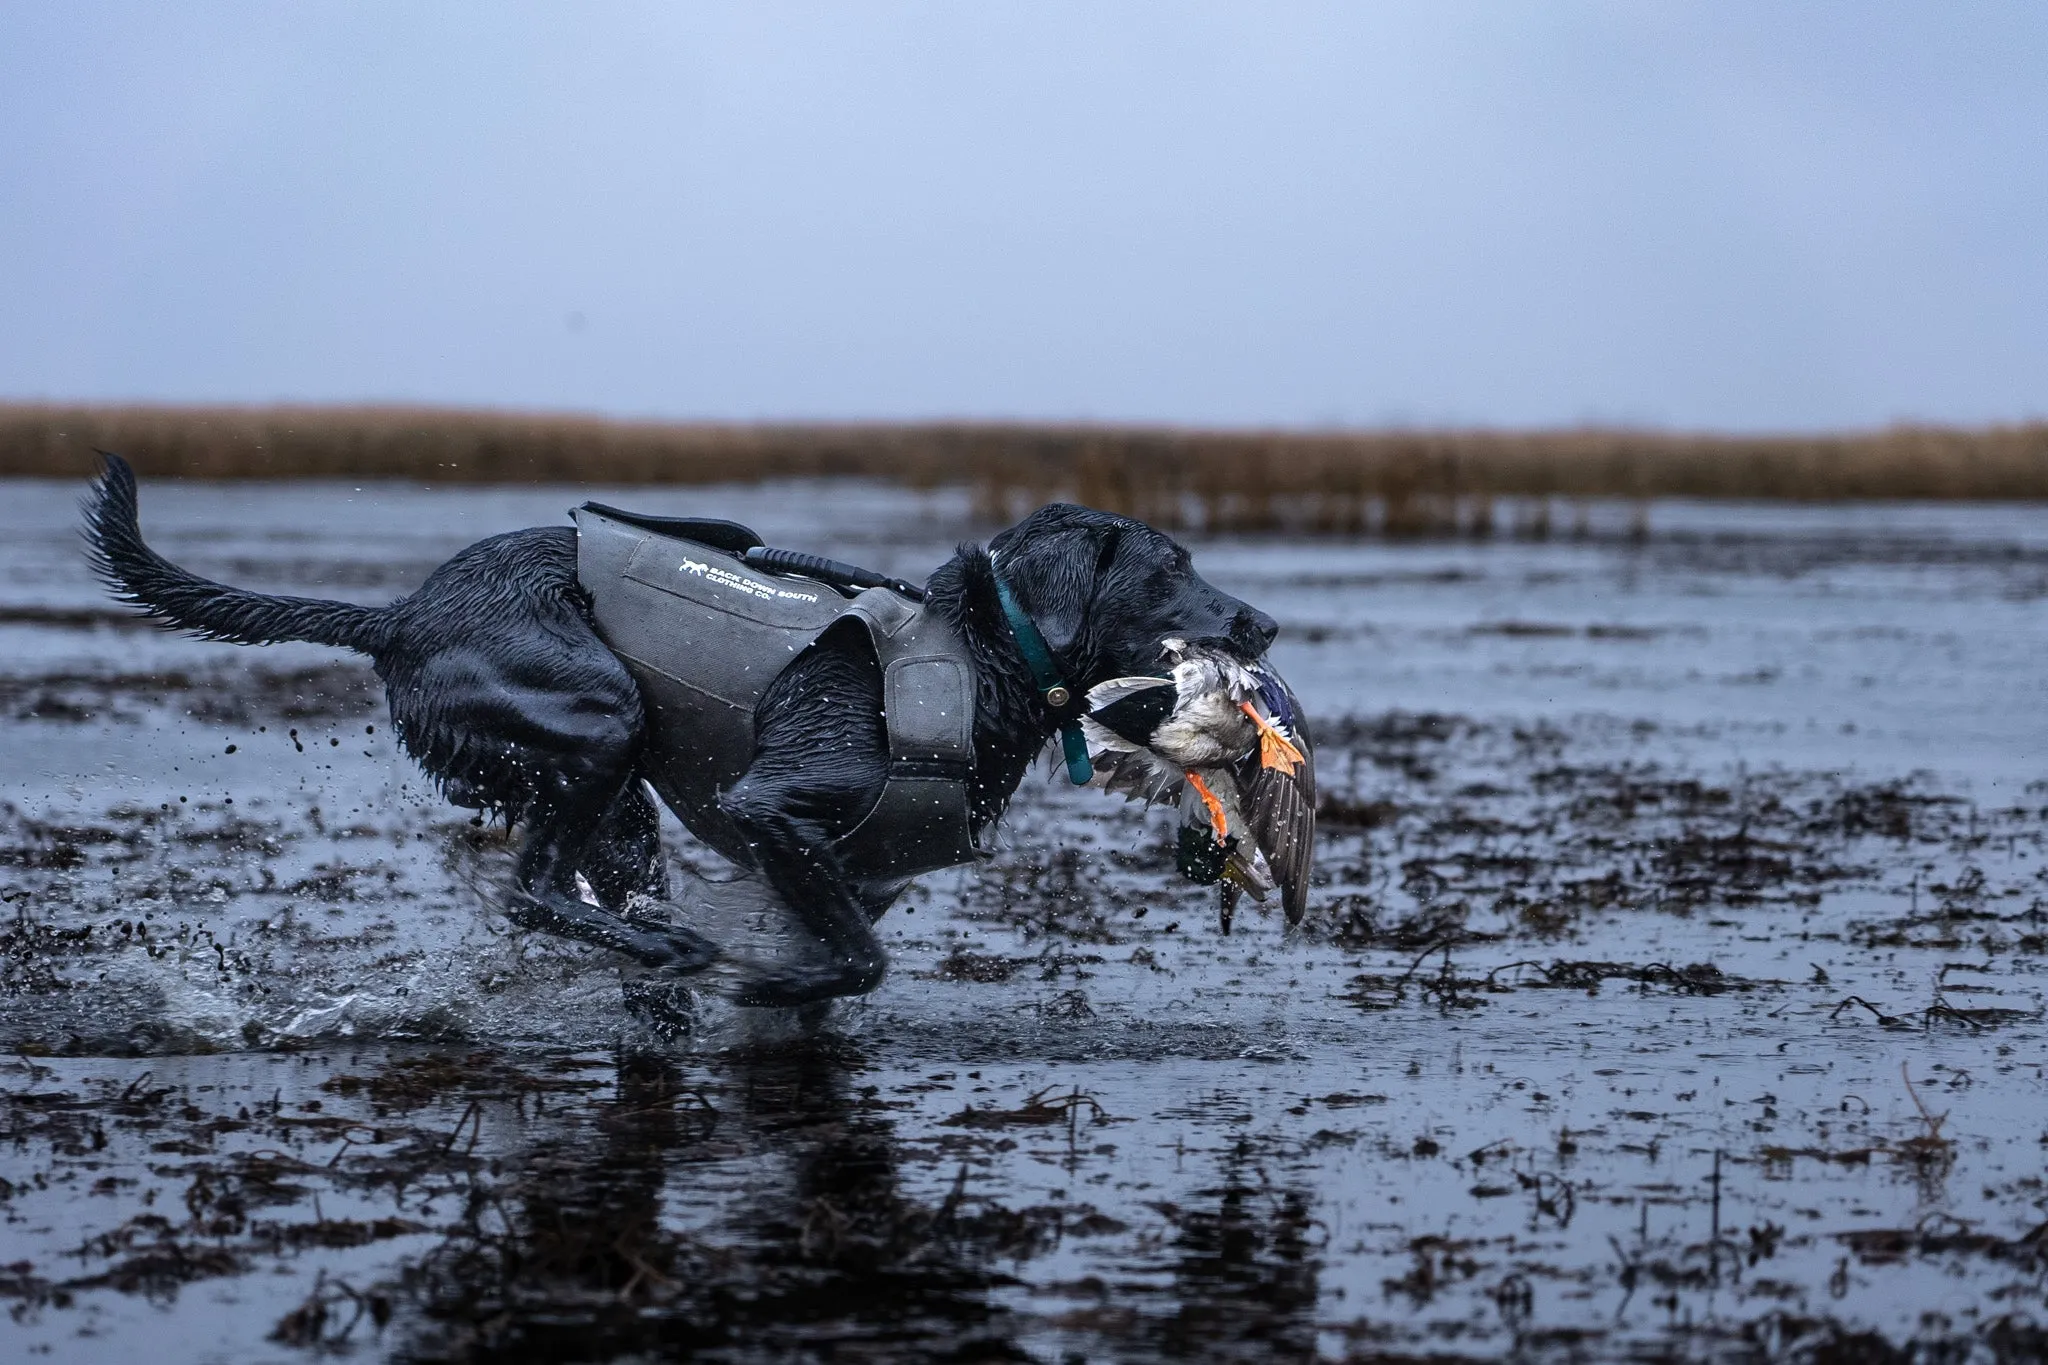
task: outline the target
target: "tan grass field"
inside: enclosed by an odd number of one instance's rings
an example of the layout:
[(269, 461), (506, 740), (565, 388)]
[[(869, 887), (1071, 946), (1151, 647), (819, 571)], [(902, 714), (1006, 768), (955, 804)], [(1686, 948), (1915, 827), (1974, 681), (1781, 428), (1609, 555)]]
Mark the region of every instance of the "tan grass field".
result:
[(122, 452), (146, 475), (208, 479), (319, 477), (398, 478), (437, 484), (538, 482), (688, 484), (790, 477), (854, 476), (973, 488), (978, 508), (997, 518), (1058, 496), (1138, 516), (1163, 526), (1356, 534), (1549, 533), (1555, 500), (1693, 498), (1808, 500), (2048, 500), (2048, 423), (1972, 428), (1905, 426), (1841, 435), (1732, 436), (1609, 429), (1300, 432), (992, 423), (736, 425), (628, 422), (578, 416), (402, 407), (197, 407), (0, 404), (0, 476), (88, 477), (98, 448)]

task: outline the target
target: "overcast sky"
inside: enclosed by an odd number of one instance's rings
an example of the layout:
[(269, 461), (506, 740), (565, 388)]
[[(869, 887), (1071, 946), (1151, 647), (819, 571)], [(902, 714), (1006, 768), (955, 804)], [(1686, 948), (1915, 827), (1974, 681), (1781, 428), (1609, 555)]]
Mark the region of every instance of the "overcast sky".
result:
[(1921, 2), (1252, 4), (777, 4), (65, 3), (0, 7), (0, 397), (183, 400), (406, 400), (693, 418), (1046, 418), (1286, 425), (1616, 423), (1747, 429), (2048, 417), (2048, 3)]

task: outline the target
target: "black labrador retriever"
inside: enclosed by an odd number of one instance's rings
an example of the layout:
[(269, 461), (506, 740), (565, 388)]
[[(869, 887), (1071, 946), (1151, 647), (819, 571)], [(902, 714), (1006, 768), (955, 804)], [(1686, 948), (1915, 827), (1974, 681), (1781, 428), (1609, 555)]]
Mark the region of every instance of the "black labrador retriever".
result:
[[(628, 914), (634, 896), (667, 897), (656, 808), (640, 772), (647, 716), (635, 681), (594, 630), (577, 576), (577, 531), (555, 526), (509, 532), (473, 544), (436, 569), (415, 593), (382, 607), (261, 594), (211, 582), (177, 567), (146, 546), (139, 530), (135, 477), (125, 461), (111, 455), (84, 508), (93, 565), (115, 594), (169, 627), (243, 645), (306, 640), (366, 653), (386, 688), (392, 724), (404, 747), (454, 803), (525, 825), (511, 913), (515, 921), (598, 944), (679, 974), (702, 970), (719, 955), (702, 935)], [(1204, 581), (1181, 545), (1139, 521), (1057, 503), (1040, 509), (983, 547), (964, 545), (928, 578), (926, 603), (964, 637), (976, 672), (969, 820), (977, 835), (996, 820), (1060, 721), (1039, 692), (998, 599), (993, 554), (1017, 603), (1039, 629), (1077, 696), (1099, 680), (1156, 670), (1165, 637), (1222, 647), (1249, 660), (1261, 656), (1278, 631), (1271, 618)], [(864, 883), (847, 876), (831, 847), (877, 800), (888, 770), (882, 679), (872, 650), (835, 631), (793, 661), (758, 703), (753, 762), (719, 804), (753, 846), (767, 881), (823, 950), (812, 964), (778, 967), (743, 983), (734, 996), (741, 1004), (795, 1006), (874, 989), (887, 963), (872, 926), (903, 883)], [(600, 904), (579, 894), (579, 872)]]

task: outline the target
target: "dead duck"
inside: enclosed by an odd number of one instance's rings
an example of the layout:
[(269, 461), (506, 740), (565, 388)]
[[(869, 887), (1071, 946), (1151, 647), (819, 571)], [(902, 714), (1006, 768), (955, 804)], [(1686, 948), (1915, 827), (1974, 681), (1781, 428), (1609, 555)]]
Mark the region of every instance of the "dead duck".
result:
[(1262, 901), (1277, 886), (1289, 925), (1298, 923), (1305, 909), (1313, 849), (1315, 797), (1312, 749), (1298, 701), (1283, 679), (1264, 663), (1247, 664), (1228, 655), (1168, 639), (1161, 654), (1169, 675), (1113, 678), (1089, 690), (1089, 714), (1081, 721), (1096, 771), (1095, 785), (1146, 802), (1178, 798), (1182, 814), (1176, 849), (1181, 872), (1201, 884), (1222, 883), (1222, 929), (1227, 934), (1240, 891)]

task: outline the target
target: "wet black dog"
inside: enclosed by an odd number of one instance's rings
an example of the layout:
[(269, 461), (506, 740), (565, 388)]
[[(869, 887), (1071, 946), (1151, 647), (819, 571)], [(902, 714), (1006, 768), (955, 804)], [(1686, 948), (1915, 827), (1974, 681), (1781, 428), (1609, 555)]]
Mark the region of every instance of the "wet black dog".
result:
[[(414, 594), (382, 608), (253, 593), (201, 579), (157, 555), (140, 537), (133, 471), (112, 455), (85, 508), (93, 564), (115, 593), (167, 626), (239, 644), (312, 641), (366, 653), (386, 687), (392, 723), (404, 746), (456, 804), (492, 812), (527, 828), (516, 871), (515, 920), (621, 951), (644, 963), (685, 974), (716, 959), (715, 946), (686, 928), (651, 925), (626, 913), (634, 895), (666, 896), (656, 808), (639, 771), (646, 715), (634, 680), (594, 631), (577, 577), (574, 528), (532, 528), (482, 540), (441, 565)], [(1071, 505), (1048, 505), (993, 539), (989, 550), (965, 545), (927, 581), (927, 605), (962, 632), (977, 671), (970, 817), (977, 833), (999, 818), (1030, 764), (1057, 727), (1014, 640), (997, 595), (991, 550), (1019, 604), (1040, 629), (1073, 688), (1157, 668), (1161, 641), (1170, 636), (1224, 647), (1249, 659), (1262, 654), (1278, 629), (1270, 618), (1203, 581), (1181, 545), (1141, 523)], [(754, 760), (721, 804), (753, 844), (767, 880), (825, 951), (816, 965), (784, 968), (745, 983), (735, 997), (748, 1005), (796, 1005), (874, 989), (886, 965), (872, 925), (903, 885), (854, 881), (830, 848), (877, 800), (889, 766), (876, 657), (836, 631), (786, 668), (758, 705)], [(580, 872), (601, 904), (593, 907), (578, 892)]]

